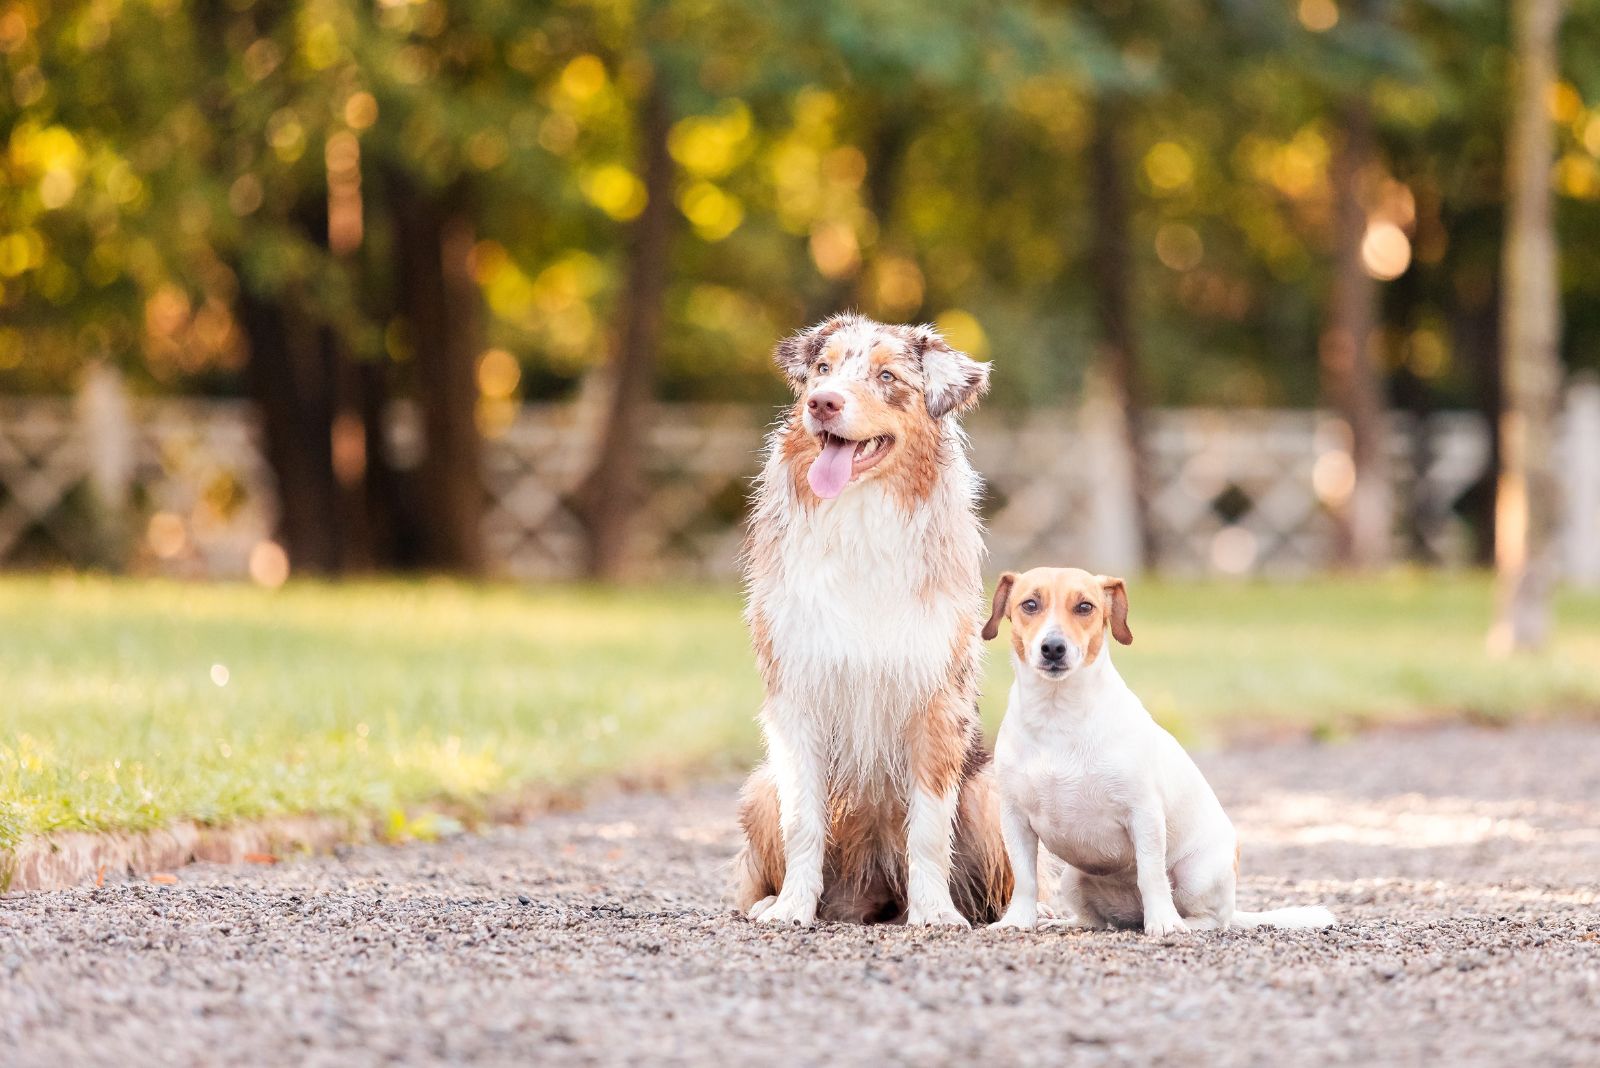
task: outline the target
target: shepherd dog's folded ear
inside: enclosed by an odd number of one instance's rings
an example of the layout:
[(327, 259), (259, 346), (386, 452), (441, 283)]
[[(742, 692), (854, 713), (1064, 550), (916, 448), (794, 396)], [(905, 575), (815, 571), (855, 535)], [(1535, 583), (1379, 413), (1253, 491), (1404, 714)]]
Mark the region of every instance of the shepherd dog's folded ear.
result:
[(950, 346), (933, 326), (925, 324), (910, 329), (910, 342), (920, 358), (925, 382), (924, 393), (929, 414), (937, 419), (953, 412), (959, 414), (973, 408), (989, 387), (990, 364), (978, 361)]

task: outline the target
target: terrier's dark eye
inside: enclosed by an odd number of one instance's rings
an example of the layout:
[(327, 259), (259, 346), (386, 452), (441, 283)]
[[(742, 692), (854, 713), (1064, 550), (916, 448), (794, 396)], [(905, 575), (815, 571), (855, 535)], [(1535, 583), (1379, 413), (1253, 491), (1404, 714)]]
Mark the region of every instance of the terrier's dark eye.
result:
[(1028, 614), (1033, 614), (1039, 611), (1040, 606), (1038, 601), (1030, 598), (1022, 602), (1020, 606), (1023, 611)]
[(1095, 606), (1090, 602), (1086, 600), (1078, 603), (1075, 608), (1076, 613), (1081, 616), (1085, 616), (1090, 614), (1095, 610)]

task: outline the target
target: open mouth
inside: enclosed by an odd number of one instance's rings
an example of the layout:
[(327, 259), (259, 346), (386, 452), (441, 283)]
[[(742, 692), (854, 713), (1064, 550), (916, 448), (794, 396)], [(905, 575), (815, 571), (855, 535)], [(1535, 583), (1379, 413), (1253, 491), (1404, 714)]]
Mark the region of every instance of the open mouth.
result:
[(891, 435), (880, 435), (857, 441), (844, 438), (824, 431), (819, 436), (821, 452), (808, 471), (808, 481), (813, 491), (821, 498), (830, 499), (837, 496), (850, 481), (876, 465), (889, 453), (895, 441)]

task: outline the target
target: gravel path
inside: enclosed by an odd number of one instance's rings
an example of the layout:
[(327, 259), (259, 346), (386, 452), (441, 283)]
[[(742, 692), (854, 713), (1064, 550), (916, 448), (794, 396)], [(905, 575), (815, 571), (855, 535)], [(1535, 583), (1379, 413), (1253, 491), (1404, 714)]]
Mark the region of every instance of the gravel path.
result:
[(722, 867), (734, 848), (732, 786), (722, 783), (671, 796), (633, 795), (474, 838), (248, 868), (192, 866), (175, 885), (121, 885), (0, 899), (0, 1062), (14, 1067), (94, 1063), (355, 1065), (382, 1062), (931, 1064), (958, 1061), (1123, 1063), (1600, 1064), (1600, 727), (1571, 725), (1496, 732), (1469, 728), (1372, 734), (1342, 745), (1278, 745), (1208, 754), (1201, 762), (1239, 826), (1244, 846), (1241, 906), (1326, 902), (1343, 921), (1330, 932), (1237, 931), (1153, 941), (1132, 933), (931, 932), (879, 927), (776, 932), (734, 918), (721, 903)]

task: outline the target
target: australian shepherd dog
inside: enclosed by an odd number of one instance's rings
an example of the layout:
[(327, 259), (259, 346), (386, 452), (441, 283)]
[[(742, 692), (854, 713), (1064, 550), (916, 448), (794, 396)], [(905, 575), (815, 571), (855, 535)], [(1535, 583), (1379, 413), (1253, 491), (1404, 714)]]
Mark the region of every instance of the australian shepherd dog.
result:
[(796, 393), (796, 403), (770, 435), (745, 550), (747, 618), (766, 692), (760, 715), (767, 756), (745, 785), (740, 814), (746, 841), (735, 867), (737, 904), (758, 922), (805, 925), (817, 920), (963, 926), (998, 919), (1013, 887), (976, 708), (981, 661), (983, 541), (975, 504), (980, 484), (967, 459), (967, 439), (957, 421), (987, 390), (989, 367), (952, 348), (932, 327), (885, 325), (853, 314), (834, 317), (779, 343), (775, 358)]

